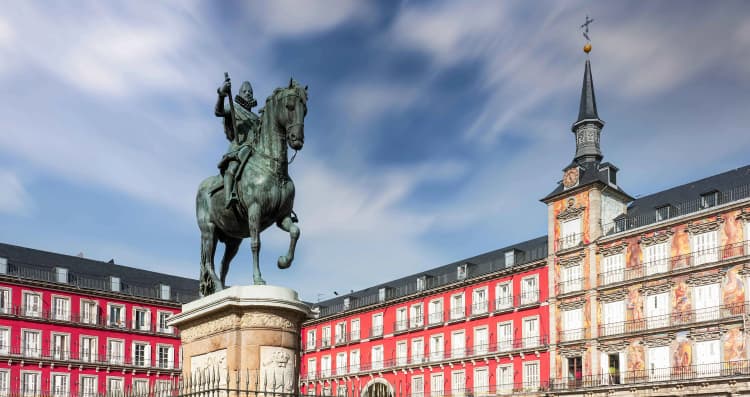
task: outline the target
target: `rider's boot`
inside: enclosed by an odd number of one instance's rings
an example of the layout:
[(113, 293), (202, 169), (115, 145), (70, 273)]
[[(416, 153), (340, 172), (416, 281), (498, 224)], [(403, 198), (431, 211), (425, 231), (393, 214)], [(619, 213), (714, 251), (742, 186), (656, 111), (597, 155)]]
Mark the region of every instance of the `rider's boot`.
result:
[(237, 202), (238, 198), (237, 194), (234, 190), (234, 177), (230, 172), (225, 172), (224, 177), (224, 187), (225, 191), (226, 203), (225, 208), (229, 209), (231, 207)]

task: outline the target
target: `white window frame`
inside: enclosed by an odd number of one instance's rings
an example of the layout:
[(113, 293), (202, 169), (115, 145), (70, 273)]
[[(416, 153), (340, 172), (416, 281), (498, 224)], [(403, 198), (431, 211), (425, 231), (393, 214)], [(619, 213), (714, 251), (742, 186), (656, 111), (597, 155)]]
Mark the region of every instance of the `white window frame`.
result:
[(138, 378), (132, 377), (132, 387), (133, 395), (137, 396), (141, 396), (148, 395), (149, 383), (149, 378)]
[(317, 377), (317, 362), (316, 358), (313, 357), (308, 359), (307, 368), (307, 374), (308, 379), (316, 379)]
[[(430, 300), (428, 308), (428, 325), (432, 325), (439, 324), (443, 323), (444, 315), (444, 307), (442, 298), (437, 298), (439, 299), (434, 299)], [(440, 310), (439, 311), (433, 310), (439, 306)]]
[(466, 307), (465, 296), (463, 292), (451, 295), (450, 306), (451, 307), (450, 314), (450, 320), (457, 320), (462, 319), (466, 317)]
[(372, 346), (371, 351), (371, 368), (374, 370), (379, 370), (384, 368), (384, 348), (382, 344)]
[[(41, 395), (41, 380), (42, 376), (41, 371), (20, 370), (20, 380), (21, 396), (26, 397), (36, 397)], [(28, 387), (30, 382), (29, 381), (30, 379), (34, 379), (34, 383), (31, 388)]]
[(719, 258), (719, 237), (718, 230), (711, 231), (697, 234), (691, 234), (690, 238), (691, 242), (692, 257), (693, 261), (693, 266), (698, 266), (707, 263), (716, 262)]
[(451, 337), (451, 343), (450, 358), (461, 358), (465, 357), (466, 353), (466, 332), (462, 329), (458, 329), (460, 330), (455, 330), (450, 333)]
[(467, 386), (466, 385), (466, 373), (463, 369), (451, 371), (451, 396), (458, 397), (462, 397), (466, 395)]
[(602, 280), (603, 285), (621, 282), (624, 280), (624, 272), (625, 268), (624, 263), (624, 252), (619, 253), (602, 257), (602, 271), (603, 275)]
[(468, 276), (468, 265), (466, 264), (461, 264), (457, 266), (457, 280), (463, 280), (467, 278)]
[(97, 351), (98, 349), (98, 337), (93, 335), (89, 335), (81, 334), (79, 337), (79, 360), (85, 362), (94, 362), (98, 361)]
[(650, 275), (667, 272), (669, 270), (669, 266), (671, 251), (670, 253), (671, 246), (670, 241), (644, 246), (643, 249), (643, 263), (646, 275)]
[(83, 374), (79, 376), (79, 382), (80, 386), (79, 391), (80, 397), (96, 397), (98, 393), (98, 376), (94, 375), (83, 375)]
[[(42, 294), (38, 292), (28, 291), (23, 291), (22, 296), (24, 308), (23, 310), (24, 316), (31, 317), (41, 317), (43, 308), (42, 298)], [(30, 302), (28, 301), (33, 298), (37, 302)]]
[[(488, 326), (474, 327), (473, 343), (474, 343), (473, 349), (475, 355), (483, 355), (488, 353), (489, 349), (489, 341), (490, 335)], [(484, 343), (480, 343), (482, 342), (479, 336), (481, 332), (484, 332)]]
[(331, 337), (331, 325), (327, 325), (322, 327), (321, 332), (321, 347), (323, 348), (332, 346), (331, 345), (332, 340)]
[[(70, 341), (71, 337), (69, 333), (55, 332), (54, 331), (50, 333), (50, 353), (52, 358), (56, 360), (68, 360), (70, 357)], [(61, 341), (60, 346), (58, 346), (57, 340)]]
[(344, 351), (336, 353), (336, 358), (335, 375), (339, 376), (347, 374), (347, 358), (348, 354)]
[(693, 302), (695, 314), (695, 321), (697, 322), (717, 320), (720, 318), (720, 309), (719, 304), (722, 302), (721, 297), (721, 283), (713, 283), (711, 284), (697, 285), (693, 287)]
[(383, 335), (384, 327), (384, 320), (383, 322), (384, 317), (383, 313), (377, 313), (372, 315), (371, 337), (379, 337)]
[(361, 331), (360, 326), (360, 321), (357, 317), (356, 319), (352, 319), (350, 323), (351, 335), (351, 339), (352, 341), (356, 341), (360, 339), (360, 335)]
[(121, 292), (122, 288), (121, 278), (114, 276), (110, 276), (110, 290), (113, 292)]
[(8, 287), (0, 287), (0, 313), (7, 314), (11, 312), (12, 308), (12, 289)]
[[(501, 310), (513, 308), (513, 287), (512, 280), (508, 280), (496, 284), (495, 293), (495, 298), (496, 310)], [(503, 293), (504, 287), (507, 287), (507, 292)]]
[(602, 306), (602, 319), (604, 326), (604, 336), (621, 334), (625, 332), (625, 300), (619, 300), (612, 302), (604, 302)]
[[(124, 377), (111, 376), (107, 376), (105, 385), (108, 395), (117, 396), (124, 395), (124, 385), (125, 387)], [(112, 387), (116, 385), (118, 387)]]
[[(171, 369), (175, 368), (174, 363), (174, 346), (169, 344), (157, 344), (155, 361), (156, 367), (161, 368)], [(162, 363), (162, 353), (165, 349), (167, 358), (166, 363)]]
[(165, 300), (171, 300), (171, 289), (170, 285), (164, 284), (160, 284), (160, 289), (159, 287), (160, 295), (160, 299)]
[(71, 301), (70, 297), (66, 296), (56, 295), (54, 293), (51, 297), (51, 312), (53, 320), (62, 321), (70, 321), (71, 310)]
[(307, 329), (306, 344), (306, 350), (312, 350), (316, 348), (316, 330), (314, 329), (309, 329), (308, 331)]
[[(110, 364), (121, 365), (125, 363), (125, 340), (121, 338), (107, 338), (106, 346), (107, 352), (107, 359)], [(121, 351), (117, 352), (113, 352), (112, 346), (115, 344), (119, 344)]]
[(424, 392), (424, 376), (422, 375), (411, 376), (410, 391), (411, 397), (425, 397)]
[(583, 264), (580, 262), (572, 265), (562, 266), (561, 272), (563, 280), (561, 293), (563, 294), (568, 293), (580, 291), (583, 289)]
[(335, 331), (335, 343), (337, 344), (346, 343), (347, 341), (347, 335), (346, 328), (347, 322), (345, 321), (341, 321), (336, 324)]
[(562, 341), (571, 341), (583, 339), (585, 333), (583, 328), (584, 324), (584, 318), (583, 307), (573, 308), (575, 309), (562, 310), (563, 336)]
[[(521, 277), (521, 292), (520, 301), (521, 305), (535, 304), (539, 302), (539, 277), (537, 274)], [(529, 280), (533, 280), (533, 287), (528, 282)]]
[[(21, 329), (22, 342), (23, 356), (37, 358), (41, 357), (42, 343), (42, 331), (34, 329)], [(36, 335), (32, 338), (29, 338), (33, 335)], [(33, 339), (33, 343), (29, 342)]]
[[(508, 363), (504, 364), (498, 364), (496, 368), (496, 390), (497, 394), (506, 395), (512, 394), (514, 389), (514, 367), (512, 363)], [(508, 382), (504, 381), (507, 380)]]
[(490, 377), (489, 372), (489, 366), (478, 366), (473, 368), (473, 381), (474, 395), (483, 396), (489, 394), (489, 381)]
[(420, 328), (424, 326), (424, 312), (422, 303), (418, 303), (416, 304), (412, 304), (410, 308), (410, 315), (409, 324), (410, 328)]
[[(644, 300), (646, 320), (648, 329), (660, 328), (668, 326), (670, 322), (670, 311), (671, 306), (670, 301), (670, 292), (662, 292), (664, 293), (646, 295)], [(662, 306), (658, 306), (660, 301), (662, 302)], [(652, 302), (655, 305), (652, 307)]]
[[(538, 315), (534, 316), (530, 316), (522, 318), (522, 322), (523, 330), (522, 328), (523, 347), (526, 348), (535, 347), (539, 346), (540, 334), (540, 319)], [(529, 332), (527, 324), (534, 323), (535, 331)]]
[(174, 314), (172, 312), (166, 311), (157, 310), (157, 319), (158, 323), (157, 325), (159, 333), (173, 333), (172, 326), (168, 325), (169, 318)]
[(444, 359), (445, 353), (445, 341), (443, 333), (436, 334), (430, 335), (429, 344), (429, 355), (430, 361), (440, 361)]
[(359, 349), (354, 349), (349, 352), (349, 372), (351, 373), (355, 373), (359, 372), (360, 368), (360, 358), (361, 358)]
[(695, 342), (695, 368), (697, 375), (702, 377), (707, 376), (717, 376), (721, 375), (721, 354), (722, 344), (720, 339), (714, 339), (703, 341)]
[(581, 217), (577, 217), (577, 218), (561, 221), (560, 226), (560, 230), (561, 240), (560, 249), (565, 249), (574, 247), (580, 244), (582, 235), (582, 222)]
[(332, 364), (332, 359), (331, 355), (324, 355), (321, 357), (320, 364), (320, 373), (322, 378), (326, 378), (331, 376)]
[[(125, 309), (125, 305), (121, 304), (111, 303), (107, 303), (107, 324), (109, 327), (126, 328), (125, 316), (126, 317)], [(120, 309), (118, 319), (113, 319), (111, 315), (112, 313), (112, 308), (116, 308), (115, 307)]]
[(49, 377), (50, 381), (50, 397), (69, 397), (70, 387), (70, 373), (55, 372), (51, 372)]
[(402, 366), (407, 365), (408, 361), (408, 340), (403, 340), (396, 343), (396, 352), (395, 356), (397, 366)]
[(487, 286), (483, 286), (485, 287), (475, 288), (472, 292), (472, 315), (477, 315), (486, 314), (488, 311), (488, 307), (489, 295)]
[(404, 331), (408, 329), (408, 310), (407, 306), (403, 306), (396, 309), (396, 320), (394, 329), (397, 331)]
[[(425, 346), (423, 337), (418, 338), (413, 338), (410, 343), (411, 347), (411, 352), (410, 350), (411, 358), (411, 364), (419, 364), (425, 362)], [(419, 344), (419, 347), (416, 347), (415, 344)]]
[[(150, 367), (150, 349), (150, 343), (145, 341), (133, 341), (131, 345), (131, 365), (139, 367)], [(143, 360), (141, 361), (138, 356), (138, 348), (143, 346)]]
[(80, 319), (81, 323), (86, 324), (98, 324), (98, 303), (96, 300), (88, 299), (81, 299), (79, 304), (80, 308)]
[[(537, 360), (533, 360), (531, 361), (527, 361), (523, 363), (523, 370), (522, 374), (523, 378), (523, 388), (528, 391), (535, 391), (539, 389), (540, 385), (541, 372), (540, 369), (540, 362)], [(533, 368), (536, 371), (532, 371)]]
[(497, 327), (497, 349), (501, 352), (513, 350), (514, 341), (513, 340), (513, 320), (498, 322)]
[(0, 329), (0, 355), (7, 355), (10, 353), (11, 337), (11, 328), (3, 325)]
[(0, 396), (4, 397), (8, 397), (10, 394), (10, 369), (0, 369)]
[[(669, 346), (651, 347), (647, 349), (647, 371), (650, 381), (658, 381), (669, 380), (671, 376), (669, 367), (670, 363)], [(664, 363), (658, 363), (656, 359), (657, 353), (662, 353), (658, 355), (662, 356)]]
[(442, 397), (445, 395), (444, 390), (444, 376), (443, 372), (435, 373), (434, 372), (430, 374), (430, 397)]
[(69, 281), (68, 273), (69, 275), (68, 269), (63, 267), (56, 267), (55, 270), (55, 278), (56, 282), (61, 283), (66, 283), (66, 285)]
[(511, 251), (507, 251), (504, 253), (504, 257), (505, 261), (504, 264), (506, 268), (511, 267), (515, 265), (515, 251), (513, 250), (509, 250)]

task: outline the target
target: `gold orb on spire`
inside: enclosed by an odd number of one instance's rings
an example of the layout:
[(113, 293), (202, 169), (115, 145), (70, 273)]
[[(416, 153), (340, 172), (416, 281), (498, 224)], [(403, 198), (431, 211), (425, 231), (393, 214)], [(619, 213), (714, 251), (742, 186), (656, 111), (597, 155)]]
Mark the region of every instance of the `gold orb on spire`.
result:
[(592, 47), (590, 43), (586, 43), (583, 48), (583, 51), (588, 54), (591, 51)]

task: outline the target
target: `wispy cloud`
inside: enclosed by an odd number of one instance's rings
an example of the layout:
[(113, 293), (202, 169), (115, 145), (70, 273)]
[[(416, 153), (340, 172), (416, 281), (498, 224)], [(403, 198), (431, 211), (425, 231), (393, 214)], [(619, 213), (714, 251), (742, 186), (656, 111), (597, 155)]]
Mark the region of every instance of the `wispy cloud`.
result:
[(0, 186), (3, 186), (0, 190), (0, 213), (5, 213), (11, 215), (26, 215), (33, 205), (31, 197), (23, 185), (17, 174), (8, 170), (0, 169)]

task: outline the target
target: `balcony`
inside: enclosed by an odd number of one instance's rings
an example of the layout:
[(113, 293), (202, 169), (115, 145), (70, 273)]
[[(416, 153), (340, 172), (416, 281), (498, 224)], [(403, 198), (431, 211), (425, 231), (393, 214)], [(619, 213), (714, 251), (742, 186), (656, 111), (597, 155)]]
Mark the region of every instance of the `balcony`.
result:
[(631, 391), (632, 387), (640, 385), (647, 386), (651, 384), (673, 382), (683, 387), (691, 381), (699, 382), (703, 384), (708, 381), (714, 380), (718, 381), (740, 377), (746, 378), (750, 377), (750, 361), (746, 360), (710, 363), (674, 367), (658, 368), (634, 371), (618, 371), (611, 375), (607, 374), (580, 377), (579, 379), (551, 379), (550, 384), (550, 391), (574, 391), (585, 389), (600, 388), (604, 387), (609, 388), (620, 386)]
[(605, 272), (599, 274), (599, 284), (603, 286), (623, 282), (635, 282), (652, 276), (673, 274), (686, 269), (717, 262), (741, 258), (750, 254), (750, 240), (740, 242), (700, 251), (694, 251), (690, 253), (638, 264), (637, 266)]
[(412, 329), (418, 329), (424, 327), (424, 317), (421, 315), (417, 316), (414, 316), (410, 318), (409, 323), (409, 328)]
[(474, 316), (480, 316), (486, 314), (488, 314), (489, 308), (489, 302), (486, 300), (479, 300), (481, 301), (474, 302), (471, 306), (471, 315)]
[(375, 338), (382, 337), (383, 335), (383, 327), (381, 326), (375, 326), (369, 329), (369, 338)]
[(579, 233), (577, 234), (572, 234), (566, 235), (556, 240), (556, 251), (561, 251), (578, 247), (583, 245), (584, 242), (583, 237), (583, 233)]
[(341, 334), (337, 333), (334, 339), (334, 343), (336, 347), (337, 346), (343, 345), (349, 343), (349, 334), (343, 333)]
[(442, 325), (444, 321), (444, 313), (442, 312), (433, 312), (428, 314), (428, 326), (431, 326)]
[(513, 296), (506, 296), (498, 298), (494, 302), (494, 312), (512, 311), (516, 308), (522, 308), (525, 306), (532, 306), (540, 303), (540, 290), (532, 290)]
[(450, 321), (457, 321), (464, 320), (466, 317), (466, 310), (464, 306), (463, 305), (461, 306), (452, 308), (450, 311)]
[(587, 333), (585, 328), (579, 328), (575, 329), (559, 331), (561, 332), (559, 334), (561, 342), (572, 342), (581, 341), (587, 338)]
[(558, 290), (560, 294), (567, 294), (577, 292), (582, 292), (584, 284), (584, 278), (578, 278), (574, 279), (558, 282)]
[(600, 325), (599, 330), (600, 336), (609, 336), (622, 335), (673, 327), (679, 327), (707, 322), (714, 322), (732, 318), (741, 318), (743, 314), (750, 314), (750, 305), (746, 304), (732, 304), (712, 307), (677, 313), (646, 317), (642, 319)]
[(324, 337), (319, 340), (319, 345), (321, 349), (331, 348), (331, 338), (329, 337)]
[(120, 329), (125, 330), (130, 333), (160, 335), (160, 336), (179, 337), (179, 332), (176, 328), (166, 329), (161, 327), (157, 324), (152, 324), (148, 327), (143, 326), (139, 328), (135, 327), (128, 328), (126, 323), (118, 318), (108, 318), (103, 315), (98, 315), (94, 317), (87, 315), (82, 316), (77, 313), (66, 313), (61, 316), (60, 314), (50, 310), (30, 310), (23, 306), (13, 306), (0, 309), (0, 318), (7, 317), (28, 319), (33, 321), (61, 323), (84, 327), (103, 329)]
[(516, 297), (519, 302), (519, 306), (525, 306), (538, 304), (540, 299), (540, 294), (539, 290), (534, 290), (530, 291), (523, 292)]
[(125, 356), (121, 354), (112, 354), (92, 352), (81, 347), (76, 343), (72, 343), (69, 347), (52, 347), (52, 342), (48, 339), (44, 339), (41, 343), (43, 348), (24, 346), (19, 340), (7, 345), (0, 345), (0, 360), (6, 361), (16, 359), (24, 361), (43, 361), (58, 362), (62, 365), (74, 364), (81, 365), (107, 366), (114, 365), (126, 367), (151, 368), (157, 368), (175, 370), (180, 369), (170, 360), (166, 360), (173, 365), (162, 366), (165, 362), (160, 362), (157, 356), (148, 361), (144, 356), (138, 357)]
[(408, 320), (404, 319), (402, 320), (398, 320), (394, 322), (393, 326), (394, 332), (398, 333), (400, 332), (404, 332), (408, 331), (409, 327), (409, 323)]

